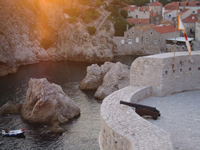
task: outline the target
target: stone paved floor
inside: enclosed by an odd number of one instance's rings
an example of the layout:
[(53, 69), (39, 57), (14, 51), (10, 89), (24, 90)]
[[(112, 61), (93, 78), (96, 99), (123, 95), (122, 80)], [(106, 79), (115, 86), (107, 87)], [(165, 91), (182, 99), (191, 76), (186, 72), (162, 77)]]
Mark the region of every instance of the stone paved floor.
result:
[(137, 103), (155, 107), (160, 111), (161, 115), (161, 117), (156, 120), (148, 119), (149, 121), (167, 131), (170, 132), (171, 138), (173, 144), (174, 150), (200, 150), (200, 90), (196, 90), (198, 91), (192, 91), (180, 93), (172, 95), (165, 97), (149, 97), (144, 99)]

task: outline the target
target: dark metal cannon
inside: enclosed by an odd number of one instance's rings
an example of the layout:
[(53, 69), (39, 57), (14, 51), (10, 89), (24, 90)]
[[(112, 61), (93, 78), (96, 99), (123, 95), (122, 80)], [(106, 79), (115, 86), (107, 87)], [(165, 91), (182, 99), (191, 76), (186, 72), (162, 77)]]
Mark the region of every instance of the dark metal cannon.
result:
[(160, 116), (161, 116), (159, 111), (154, 107), (152, 107), (144, 105), (133, 103), (122, 101), (120, 101), (120, 104), (122, 104), (132, 107), (136, 108), (135, 109), (135, 111), (138, 115), (143, 116), (150, 116), (155, 120)]

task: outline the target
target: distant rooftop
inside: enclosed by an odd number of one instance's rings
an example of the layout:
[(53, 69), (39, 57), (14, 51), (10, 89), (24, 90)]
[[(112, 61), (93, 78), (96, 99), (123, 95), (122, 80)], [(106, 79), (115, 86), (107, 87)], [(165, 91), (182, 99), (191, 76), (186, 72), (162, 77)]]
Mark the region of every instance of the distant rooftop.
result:
[(197, 14), (193, 14), (189, 16), (183, 20), (182, 19), (183, 23), (194, 23), (198, 21), (198, 15)]
[(153, 29), (159, 33), (163, 34), (164, 33), (168, 33), (175, 32), (175, 27), (173, 25), (170, 25), (166, 26), (152, 26)]
[(170, 3), (166, 5), (165, 6), (165, 7), (172, 6), (176, 6), (185, 7), (189, 6), (190, 7), (200, 7), (200, 2), (198, 1), (191, 1), (193, 2), (189, 1), (175, 1)]
[(127, 18), (127, 22), (129, 23), (136, 24), (149, 24), (149, 18), (144, 19), (136, 18)]
[(166, 19), (162, 21), (161, 20), (160, 24), (169, 24), (174, 25), (174, 23), (169, 20)]
[(150, 5), (151, 6), (164, 6), (159, 2), (155, 2)]
[(135, 10), (144, 11), (149, 11), (149, 7), (147, 6), (138, 7), (134, 5), (129, 5), (131, 6), (125, 7), (123, 8), (127, 11), (129, 11), (129, 10), (134, 12)]

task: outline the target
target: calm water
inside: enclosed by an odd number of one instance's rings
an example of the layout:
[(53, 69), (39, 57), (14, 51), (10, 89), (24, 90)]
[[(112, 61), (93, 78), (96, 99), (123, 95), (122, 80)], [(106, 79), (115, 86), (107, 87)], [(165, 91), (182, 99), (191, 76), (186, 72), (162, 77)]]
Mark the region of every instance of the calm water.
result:
[[(49, 133), (46, 125), (36, 125), (28, 124), (21, 119), (20, 115), (14, 114), (0, 116), (0, 130), (5, 128), (12, 129), (26, 128), (26, 138), (16, 138), (0, 137), (0, 150), (9, 149), (21, 149), (32, 150), (49, 149), (72, 150), (99, 150), (98, 138), (100, 130), (100, 109), (101, 101), (96, 100), (93, 96), (95, 91), (90, 91), (84, 92), (79, 89), (79, 84), (81, 80), (85, 77), (86, 73), (86, 67), (92, 64), (87, 63), (69, 62), (43, 62), (33, 65), (21, 66), (16, 74), (9, 75), (5, 77), (0, 77), (0, 107), (8, 101), (11, 101), (17, 103), (23, 103), (26, 98), (26, 92), (28, 88), (28, 83), (31, 78), (46, 78), (50, 82), (60, 85), (65, 93), (80, 107), (81, 111), (81, 115), (77, 118), (67, 123), (62, 125), (66, 130), (63, 134), (55, 134)], [(121, 57), (116, 57), (115, 61), (119, 61), (130, 66), (132, 62), (136, 57), (134, 56), (125, 56)]]

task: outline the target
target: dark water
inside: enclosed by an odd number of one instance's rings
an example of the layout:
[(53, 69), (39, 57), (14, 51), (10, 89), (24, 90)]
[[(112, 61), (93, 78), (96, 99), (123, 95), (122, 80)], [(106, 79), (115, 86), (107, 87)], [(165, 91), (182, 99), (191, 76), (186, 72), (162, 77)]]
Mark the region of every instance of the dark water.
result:
[[(84, 92), (79, 89), (79, 84), (81, 80), (85, 77), (86, 73), (86, 67), (92, 64), (87, 63), (71, 62), (41, 62), (33, 65), (21, 66), (17, 73), (0, 78), (0, 107), (8, 101), (11, 101), (17, 103), (24, 103), (26, 96), (26, 92), (28, 88), (28, 83), (31, 78), (46, 78), (50, 82), (60, 85), (65, 93), (80, 107), (81, 111), (81, 115), (77, 118), (68, 122), (68, 123), (61, 125), (67, 130), (62, 134), (55, 134), (49, 133), (46, 125), (36, 125), (28, 124), (21, 119), (20, 115), (14, 114), (0, 116), (0, 130), (6, 128), (11, 129), (15, 129), (26, 128), (26, 138), (18, 138), (0, 137), (0, 150), (9, 149), (18, 149), (33, 150), (48, 149), (71, 150), (99, 150), (98, 138), (100, 130), (100, 109), (101, 101), (97, 100), (93, 97), (95, 91), (90, 91)], [(115, 62), (119, 61), (130, 66), (132, 62), (137, 56), (124, 56), (122, 57), (116, 57)]]

